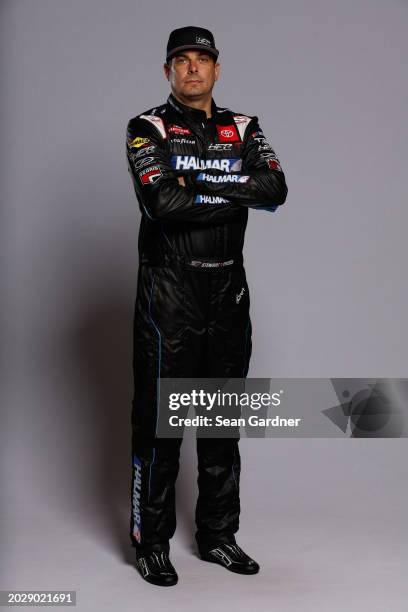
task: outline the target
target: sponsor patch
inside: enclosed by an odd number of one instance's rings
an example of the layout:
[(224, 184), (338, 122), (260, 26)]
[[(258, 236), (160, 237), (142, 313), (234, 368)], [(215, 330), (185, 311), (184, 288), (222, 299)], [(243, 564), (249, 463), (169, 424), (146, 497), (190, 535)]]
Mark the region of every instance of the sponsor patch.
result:
[(241, 291), (240, 292), (236, 294), (236, 303), (238, 304), (243, 296), (245, 291), (245, 287), (242, 287)]
[(143, 146), (148, 144), (150, 142), (150, 138), (136, 137), (134, 139), (129, 142), (129, 147), (132, 148), (139, 148)]
[(137, 169), (138, 169), (154, 162), (155, 157), (141, 157), (134, 162), (134, 168)]
[(276, 155), (274, 151), (271, 152), (261, 153), (260, 156), (267, 164), (270, 169), (275, 169), (282, 170), (279, 160)]
[(168, 128), (168, 132), (181, 135), (186, 135), (191, 134), (191, 130), (190, 129), (175, 125), (170, 125)]
[(210, 159), (204, 160), (198, 157), (189, 155), (172, 155), (171, 160), (173, 169), (178, 170), (196, 170), (210, 168), (214, 168), (226, 172), (240, 172), (242, 164), (242, 159), (238, 158)]
[(208, 148), (209, 151), (225, 151), (230, 150), (232, 149), (234, 145), (231, 143), (214, 143), (216, 144), (211, 144)]
[(256, 150), (260, 151), (264, 150), (273, 152), (273, 149), (265, 137), (261, 136), (256, 136), (258, 137), (254, 137), (254, 139), (258, 144), (258, 149)]
[(272, 147), (265, 141), (265, 143), (259, 145), (258, 147), (258, 151), (273, 151)]
[(133, 534), (137, 542), (140, 543), (141, 541), (141, 519), (140, 508), (141, 486), (142, 481), (141, 478), (142, 468), (140, 459), (134, 455), (133, 458), (133, 489), (132, 493), (133, 517)]
[(231, 125), (227, 126), (217, 125), (216, 128), (217, 128), (218, 138), (219, 142), (225, 142), (238, 141), (239, 139), (238, 133), (235, 125)]
[(228, 182), (235, 183), (245, 183), (249, 180), (250, 176), (246, 175), (232, 174), (217, 175), (213, 175), (205, 173), (200, 173), (195, 180), (200, 181), (207, 181), (215, 183), (224, 183)]
[(279, 163), (276, 159), (268, 159), (267, 162), (269, 168), (273, 170), (276, 169), (281, 170), (281, 167)]
[(139, 158), (143, 156), (151, 154), (156, 149), (155, 145), (151, 145), (151, 146), (144, 147), (142, 148), (137, 152), (133, 154), (134, 158), (135, 159)]
[(248, 117), (247, 116), (237, 115), (233, 117), (236, 124), (240, 124), (249, 122), (248, 121)]
[(214, 196), (198, 194), (195, 199), (194, 202), (198, 204), (213, 204), (230, 203), (230, 200), (228, 200), (220, 196)]
[(157, 166), (152, 166), (141, 171), (139, 174), (142, 184), (152, 184), (159, 180), (162, 174), (160, 167), (156, 165)]
[(182, 138), (172, 138), (171, 141), (173, 143), (178, 143), (182, 144), (195, 145), (196, 143), (196, 141), (192, 139)]

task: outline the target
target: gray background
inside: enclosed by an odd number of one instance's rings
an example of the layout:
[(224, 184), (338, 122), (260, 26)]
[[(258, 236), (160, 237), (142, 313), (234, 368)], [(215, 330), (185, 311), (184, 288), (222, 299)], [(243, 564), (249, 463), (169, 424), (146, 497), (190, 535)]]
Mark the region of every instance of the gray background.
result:
[(138, 210), (126, 164), (124, 136), (128, 119), (167, 98), (169, 86), (161, 71), (169, 30), (192, 23), (213, 29), (220, 52), (221, 78), (214, 91), (215, 102), (243, 113), (255, 114), (282, 162), (290, 189), (287, 203), (275, 214), (251, 211), (245, 249), (254, 331), (250, 377), (403, 377), (407, 375), (406, 193), (407, 85), (406, 81), (408, 6), (403, 0), (295, 0), (235, 2), (95, 0), (17, 0), (1, 3), (2, 91), (1, 146), (2, 234), (2, 431), (1, 588), (77, 589), (79, 610), (192, 609), (276, 609), (280, 611), (406, 610), (406, 566), (407, 457), (405, 440), (243, 440), (242, 515), (239, 543), (263, 565), (259, 576), (239, 577), (195, 558), (192, 544), (196, 465), (192, 440), (185, 440), (178, 490), (179, 527), (172, 545), (172, 557), (181, 577), (177, 587), (164, 591), (144, 583), (136, 572), (128, 539), (132, 322), (137, 270)]

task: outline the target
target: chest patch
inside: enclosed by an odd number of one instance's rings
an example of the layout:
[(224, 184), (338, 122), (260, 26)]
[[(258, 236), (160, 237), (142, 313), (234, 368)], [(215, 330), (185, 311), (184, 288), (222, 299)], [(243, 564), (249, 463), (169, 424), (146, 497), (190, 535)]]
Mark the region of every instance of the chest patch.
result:
[(171, 125), (168, 127), (168, 131), (170, 134), (185, 135), (191, 135), (192, 133), (190, 129), (175, 125)]
[(224, 172), (237, 172), (241, 170), (242, 160), (243, 159), (237, 158), (202, 159), (196, 156), (186, 155), (172, 155), (171, 159), (172, 167), (176, 170), (193, 170), (211, 168), (219, 169)]
[(228, 126), (216, 125), (218, 137), (219, 142), (223, 143), (226, 142), (232, 142), (240, 140), (237, 129), (235, 125), (232, 124)]

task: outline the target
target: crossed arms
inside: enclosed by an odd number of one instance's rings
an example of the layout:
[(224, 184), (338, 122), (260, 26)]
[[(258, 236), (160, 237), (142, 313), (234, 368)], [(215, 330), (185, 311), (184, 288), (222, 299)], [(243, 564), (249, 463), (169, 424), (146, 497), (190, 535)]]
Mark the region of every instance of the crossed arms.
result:
[[(146, 214), (152, 219), (165, 219), (169, 221), (185, 221), (206, 224), (226, 222), (242, 215), (242, 207), (260, 209), (273, 211), (285, 202), (288, 192), (284, 175), (275, 152), (265, 139), (259, 126), (257, 117), (252, 118), (246, 129), (241, 153), (242, 161), (242, 172), (223, 172), (216, 169), (208, 168), (183, 174), (184, 182), (179, 173), (173, 169), (167, 142), (156, 128), (147, 120), (138, 117), (130, 120), (127, 127), (126, 148), (129, 169), (135, 188)], [(227, 201), (215, 204), (198, 204), (195, 200), (197, 194), (216, 196)]]

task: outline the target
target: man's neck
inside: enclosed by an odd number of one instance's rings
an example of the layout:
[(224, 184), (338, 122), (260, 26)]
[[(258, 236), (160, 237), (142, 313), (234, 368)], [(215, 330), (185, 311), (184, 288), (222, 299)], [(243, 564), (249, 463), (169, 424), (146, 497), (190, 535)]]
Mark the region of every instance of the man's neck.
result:
[(173, 91), (172, 93), (173, 97), (183, 104), (192, 108), (205, 111), (207, 118), (211, 118), (212, 103), (212, 99), (211, 94), (204, 99), (193, 100), (189, 98), (185, 98), (182, 96), (175, 95)]

